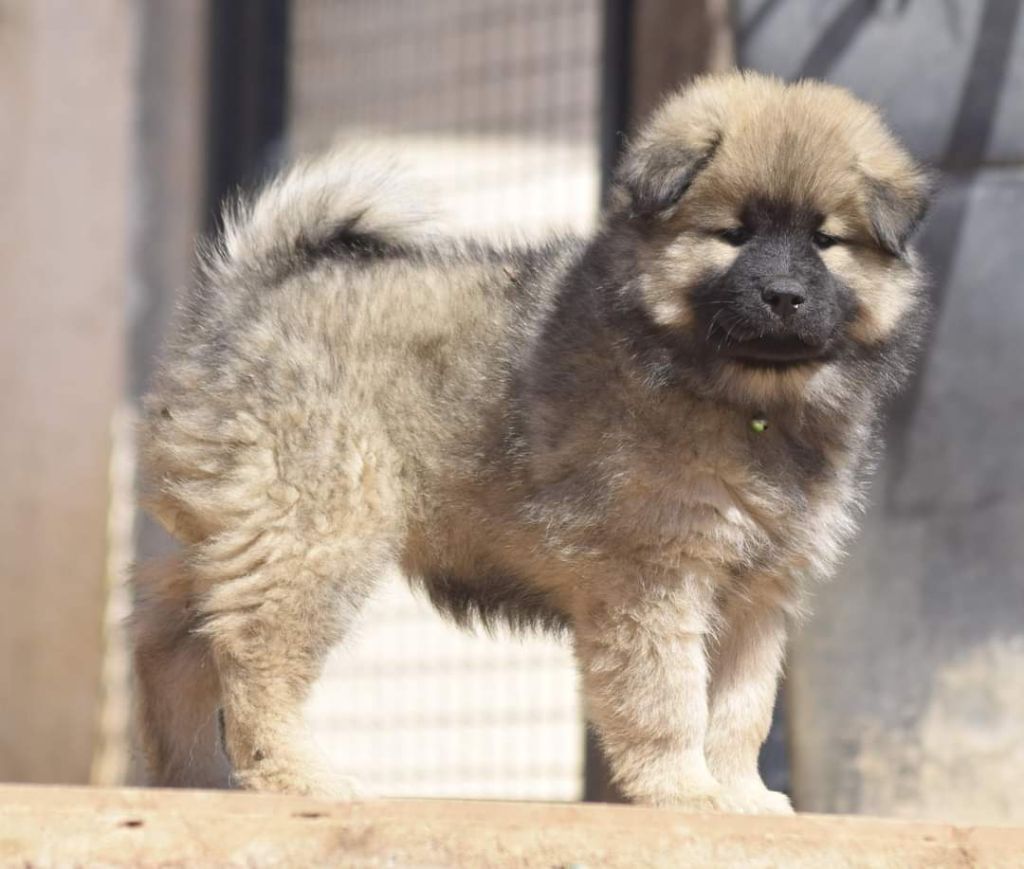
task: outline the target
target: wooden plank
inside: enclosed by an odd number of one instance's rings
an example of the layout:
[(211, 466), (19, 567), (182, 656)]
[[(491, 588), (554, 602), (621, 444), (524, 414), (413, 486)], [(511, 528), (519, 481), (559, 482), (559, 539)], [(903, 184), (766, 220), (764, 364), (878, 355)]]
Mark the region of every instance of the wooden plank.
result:
[[(139, 205), (132, 231), (127, 310), (127, 391), (134, 419), (140, 398), (148, 386), (181, 288), (193, 281), (196, 240), (204, 225), (205, 176), (210, 4), (206, 0), (145, 0), (138, 4), (137, 118), (134, 146), (133, 200)], [(110, 631), (112, 642), (108, 647), (105, 704), (107, 726), (101, 734), (90, 784), (143, 783), (142, 751), (129, 752), (131, 730), (135, 724), (128, 712), (130, 685), (116, 665), (128, 657), (125, 635)], [(136, 507), (134, 495), (122, 509), (132, 509), (130, 558), (143, 561), (176, 549), (176, 544), (154, 520)], [(112, 613), (128, 605), (128, 589), (116, 589), (110, 600)], [(127, 464), (135, 476), (134, 444), (127, 444)]]
[(688, 815), (673, 810), (604, 805), (433, 801), (372, 801), (349, 804), (290, 797), (222, 792), (4, 786), (0, 788), (0, 863), (42, 867), (64, 865), (144, 866), (155, 865), (251, 866), (435, 866), (720, 867), (732, 866), (841, 867), (897, 867), (901, 869), (982, 866), (995, 868), (1024, 866), (1024, 829), (971, 828), (835, 816), (801, 816), (793, 818)]
[(127, 257), (134, 16), (122, 0), (99, 0), (81, 4), (44, 0), (4, 2), (0, 11), (0, 176), (0, 276), (4, 305), (0, 326), (0, 480), (0, 704), (0, 780), (85, 781), (89, 774), (96, 729), (102, 647), (111, 422), (122, 392), (124, 287)]
[(631, 129), (644, 121), (668, 94), (700, 73), (720, 71), (730, 68), (734, 62), (733, 39), (727, 0), (697, 0), (683, 4), (675, 0), (633, 0), (634, 15), (630, 69), (629, 117)]

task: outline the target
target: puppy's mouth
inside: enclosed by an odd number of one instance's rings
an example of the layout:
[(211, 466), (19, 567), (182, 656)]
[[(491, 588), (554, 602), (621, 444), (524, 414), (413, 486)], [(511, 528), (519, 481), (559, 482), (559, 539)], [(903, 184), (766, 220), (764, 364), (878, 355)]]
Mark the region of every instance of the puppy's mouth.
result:
[(781, 369), (824, 361), (828, 358), (831, 341), (811, 342), (793, 334), (750, 337), (728, 333), (715, 327), (710, 336), (712, 346), (716, 348), (717, 355), (750, 367)]

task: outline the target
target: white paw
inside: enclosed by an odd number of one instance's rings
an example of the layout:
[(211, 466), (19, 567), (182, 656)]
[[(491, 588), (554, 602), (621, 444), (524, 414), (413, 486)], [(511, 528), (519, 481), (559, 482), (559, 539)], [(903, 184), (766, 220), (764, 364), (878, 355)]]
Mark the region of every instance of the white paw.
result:
[(667, 792), (659, 792), (634, 796), (634, 803), (669, 807), (695, 813), (711, 813), (724, 811), (721, 802), (727, 792), (715, 781), (707, 777), (699, 777), (696, 781), (690, 780), (686, 785)]
[(788, 797), (783, 793), (769, 790), (761, 783), (756, 784), (747, 784), (723, 789), (723, 793), (719, 795), (718, 800), (722, 811), (743, 814), (793, 815), (794, 811)]
[(340, 775), (319, 764), (315, 765), (271, 759), (267, 759), (254, 764), (247, 769), (234, 772), (234, 779), (238, 787), (248, 790), (304, 796), (341, 801), (364, 800), (367, 796), (356, 779)]

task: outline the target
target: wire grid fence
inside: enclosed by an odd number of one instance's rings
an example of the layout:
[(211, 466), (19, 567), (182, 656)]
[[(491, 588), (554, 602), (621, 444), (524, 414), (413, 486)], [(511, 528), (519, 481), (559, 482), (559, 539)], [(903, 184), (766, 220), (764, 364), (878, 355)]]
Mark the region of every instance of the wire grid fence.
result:
[[(292, 6), (288, 135), (292, 154), (320, 149), (341, 138), (371, 143), (394, 155), (436, 195), (438, 209), (456, 232), (531, 236), (551, 230), (586, 230), (595, 219), (599, 190), (599, 134), (602, 0), (347, 0), (294, 0)], [(308, 709), (318, 743), (340, 768), (380, 795), (554, 799), (578, 799), (581, 790), (583, 758), (582, 719), (570, 650), (552, 639), (467, 635), (444, 622), (395, 576), (370, 605), (358, 629), (333, 656)]]

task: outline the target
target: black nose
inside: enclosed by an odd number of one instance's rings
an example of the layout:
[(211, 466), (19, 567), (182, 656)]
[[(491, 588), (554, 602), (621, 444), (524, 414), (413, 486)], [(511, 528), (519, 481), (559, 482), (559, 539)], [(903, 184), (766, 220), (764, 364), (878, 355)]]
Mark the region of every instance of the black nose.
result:
[(803, 287), (798, 281), (788, 278), (776, 278), (769, 281), (761, 292), (762, 299), (776, 315), (783, 319), (790, 317), (806, 300)]

